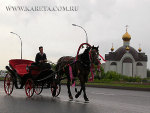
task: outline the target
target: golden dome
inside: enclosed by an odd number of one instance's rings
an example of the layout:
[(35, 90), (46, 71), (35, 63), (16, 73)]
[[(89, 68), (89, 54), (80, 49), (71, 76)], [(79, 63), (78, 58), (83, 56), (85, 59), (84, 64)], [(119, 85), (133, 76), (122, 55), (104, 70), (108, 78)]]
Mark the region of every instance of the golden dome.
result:
[(126, 41), (130, 41), (131, 39), (131, 38), (130, 34), (126, 31), (126, 32), (122, 37), (123, 40)]
[(131, 49), (127, 46), (126, 49), (128, 51)]
[(114, 50), (113, 46), (111, 49), (112, 53)]
[(143, 50), (140, 48), (137, 50), (140, 52)]

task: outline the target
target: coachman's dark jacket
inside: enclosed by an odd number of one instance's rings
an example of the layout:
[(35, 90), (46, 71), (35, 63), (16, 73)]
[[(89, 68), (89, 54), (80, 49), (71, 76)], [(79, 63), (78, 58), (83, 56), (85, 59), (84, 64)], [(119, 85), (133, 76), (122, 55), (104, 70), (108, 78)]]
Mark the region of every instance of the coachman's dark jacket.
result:
[(40, 63), (40, 60), (47, 60), (46, 54), (44, 52), (42, 56), (40, 52), (36, 54), (35, 62), (38, 64)]

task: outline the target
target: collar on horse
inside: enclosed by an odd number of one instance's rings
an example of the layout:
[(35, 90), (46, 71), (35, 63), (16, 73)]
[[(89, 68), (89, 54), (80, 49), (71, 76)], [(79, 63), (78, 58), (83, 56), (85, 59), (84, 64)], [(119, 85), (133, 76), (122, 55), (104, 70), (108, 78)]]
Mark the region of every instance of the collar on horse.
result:
[[(89, 54), (88, 52), (90, 62), (86, 62), (88, 63), (82, 61), (78, 59), (79, 52), (81, 48), (83, 45), (87, 45), (87, 46), (91, 47), (91, 45), (87, 43), (82, 43), (79, 47), (77, 53), (76, 58), (74, 62), (74, 63), (78, 61), (79, 62), (83, 65), (83, 67), (90, 69), (91, 75), (91, 76), (88, 81), (93, 81), (94, 79), (94, 72), (93, 74), (94, 65), (92, 61), (92, 55), (91, 57), (92, 47), (89, 52)], [(69, 66), (69, 70), (71, 81), (73, 80), (72, 69), (70, 65), (67, 66)], [(100, 59), (97, 59), (98, 61), (98, 67), (97, 67), (100, 72), (100, 68), (101, 62), (99, 60)], [(103, 57), (99, 54), (99, 55), (103, 60), (104, 61), (105, 61)], [(75, 83), (75, 81), (73, 85), (74, 87)]]
[[(82, 61), (80, 61), (84, 66), (90, 68), (91, 75), (92, 75), (89, 80), (89, 81), (93, 81), (94, 79), (94, 72), (93, 74), (94, 64), (92, 62), (92, 55), (91, 57), (92, 47), (89, 52), (89, 56), (90, 62), (91, 63), (87, 64)], [(79, 52), (81, 48), (83, 45), (87, 45), (87, 46), (91, 47), (91, 45), (87, 43), (83, 43), (79, 46), (76, 58), (76, 62), (78, 59)], [(98, 71), (100, 71), (100, 67), (101, 63), (99, 60), (100, 59), (96, 59), (98, 60), (98, 68), (97, 66)], [(98, 55), (103, 59), (101, 60), (106, 61), (100, 54)]]

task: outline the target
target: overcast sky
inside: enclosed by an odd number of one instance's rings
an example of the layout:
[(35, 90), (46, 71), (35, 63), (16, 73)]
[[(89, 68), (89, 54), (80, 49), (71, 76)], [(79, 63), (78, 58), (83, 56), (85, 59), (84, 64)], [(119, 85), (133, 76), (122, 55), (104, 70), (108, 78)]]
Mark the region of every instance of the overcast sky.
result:
[[(10, 32), (14, 32), (21, 36), (23, 43), (23, 58), (26, 59), (34, 60), (35, 56), (38, 51), (38, 47), (42, 45), (44, 47), (44, 51), (47, 55), (48, 59), (55, 62), (61, 57), (67, 55), (71, 56), (75, 56), (78, 48), (81, 43), (85, 42), (86, 39), (84, 31), (78, 27), (72, 26), (73, 23), (81, 26), (87, 30), (89, 42), (92, 45), (99, 46), (100, 53), (103, 57), (109, 52), (113, 42), (115, 50), (123, 45), (122, 36), (125, 32), (125, 26), (129, 24), (128, 31), (131, 37), (130, 45), (137, 50), (139, 48), (139, 44), (141, 44), (142, 52), (144, 52), (148, 55), (148, 59), (150, 59), (150, 49), (149, 51), (150, 43), (150, 0), (0, 0), (0, 46), (1, 50), (0, 59), (0, 70), (4, 68), (8, 63), (9, 59), (20, 58), (20, 41), (18, 37)], [(74, 6), (78, 6), (78, 11), (38, 11), (40, 12), (32, 11), (7, 11), (5, 6), (24, 6), (28, 7), (35, 6), (49, 6), (53, 7), (58, 6), (68, 6), (66, 7)], [(150, 68), (150, 63), (148, 60), (148, 68)]]

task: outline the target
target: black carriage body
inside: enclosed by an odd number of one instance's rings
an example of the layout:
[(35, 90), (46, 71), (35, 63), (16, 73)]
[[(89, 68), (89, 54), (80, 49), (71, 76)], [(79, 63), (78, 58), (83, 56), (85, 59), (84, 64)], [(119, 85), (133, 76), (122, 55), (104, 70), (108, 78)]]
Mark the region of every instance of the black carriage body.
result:
[(49, 68), (44, 68), (38, 65), (34, 65), (36, 64), (34, 62), (30, 60), (18, 59), (13, 59), (9, 61), (9, 66), (6, 66), (6, 70), (7, 69), (9, 73), (5, 76), (4, 85), (4, 89), (7, 95), (10, 95), (12, 93), (14, 85), (15, 85), (16, 89), (20, 89), (24, 87), (22, 86), (25, 86), (25, 90), (27, 97), (32, 97), (34, 93), (35, 92), (38, 96), (42, 91), (44, 86), (51, 88), (52, 96), (55, 97), (59, 95), (60, 93), (61, 88), (60, 81), (59, 82), (56, 76), (55, 77), (56, 73), (54, 71)]
[[(37, 84), (42, 84), (46, 83), (49, 84), (54, 81), (55, 75), (51, 73), (53, 73), (54, 72), (50, 69), (46, 69), (42, 70), (44, 69), (40, 70), (42, 69), (37, 65), (33, 65), (31, 64), (35, 62), (29, 60), (13, 59), (9, 61), (9, 66), (6, 66), (6, 68), (11, 74), (15, 84), (16, 88), (19, 88), (17, 84), (17, 79), (20, 79), (21, 84), (21, 88), (20, 86), (21, 89), (24, 85), (27, 79), (31, 78), (36, 84), (39, 83)], [(47, 79), (40, 81), (40, 80), (45, 78), (48, 77)]]

